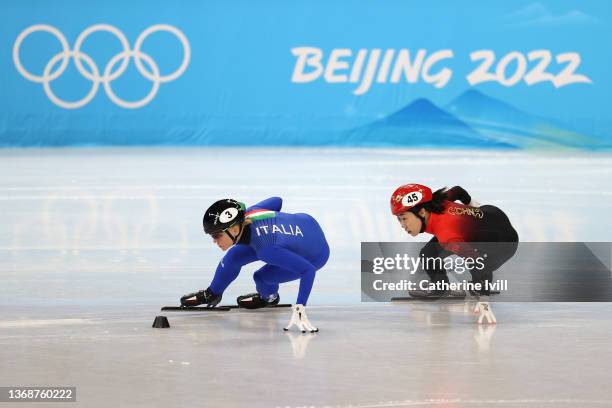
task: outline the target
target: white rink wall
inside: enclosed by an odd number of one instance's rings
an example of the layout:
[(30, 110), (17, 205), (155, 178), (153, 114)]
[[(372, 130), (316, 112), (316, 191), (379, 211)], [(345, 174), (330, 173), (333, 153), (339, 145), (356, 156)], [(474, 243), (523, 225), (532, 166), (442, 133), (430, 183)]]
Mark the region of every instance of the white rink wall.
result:
[(189, 249), (212, 247), (201, 232), (201, 214), (208, 204), (221, 197), (233, 197), (250, 204), (275, 194), (283, 198), (285, 212), (309, 212), (320, 221), (332, 245), (337, 248), (352, 247), (361, 241), (390, 241), (407, 239), (388, 209), (389, 194), (400, 184), (418, 182), (437, 188), (444, 186), (461, 185), (483, 204), (497, 205), (507, 212), (523, 241), (607, 241), (612, 222), (599, 211), (608, 210), (612, 202), (612, 154), (582, 153), (550, 154), (517, 152), (342, 149), (154, 149), (10, 149), (1, 151), (0, 207), (8, 222), (0, 238), (0, 248), (4, 251), (35, 249), (66, 251), (97, 249), (137, 250), (164, 247)]

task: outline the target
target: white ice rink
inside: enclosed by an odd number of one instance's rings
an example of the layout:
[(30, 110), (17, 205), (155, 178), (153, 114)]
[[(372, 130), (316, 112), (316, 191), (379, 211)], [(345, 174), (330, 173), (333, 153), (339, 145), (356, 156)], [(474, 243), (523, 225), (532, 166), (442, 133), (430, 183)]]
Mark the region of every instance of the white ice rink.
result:
[[(539, 304), (507, 303), (494, 305), (499, 327), (478, 327), (464, 303), (392, 304), (360, 304), (360, 241), (411, 241), (388, 211), (389, 194), (399, 185), (415, 181), (435, 187), (461, 185), (482, 203), (498, 205), (508, 214), (523, 241), (612, 241), (612, 154), (587, 152), (543, 153), (468, 151), (325, 149), (93, 149), (0, 150), (0, 386), (77, 386), (77, 406), (118, 406), (295, 407), (299, 406), (378, 407), (424, 406), (445, 407), (501, 406), (506, 407), (612, 407), (610, 379), (612, 304)], [(281, 332), (291, 313), (285, 309), (184, 315), (168, 313), (171, 329), (150, 328), (160, 306), (175, 304), (182, 294), (206, 287), (222, 254), (202, 232), (201, 212), (217, 198), (232, 197), (250, 204), (273, 195), (284, 198), (284, 212), (308, 212), (318, 219), (327, 235), (332, 253), (328, 264), (317, 276), (308, 309), (310, 320), (322, 330), (316, 335)], [(251, 264), (225, 293), (223, 303), (233, 303), (236, 296), (252, 291)], [(281, 302), (295, 302), (297, 283), (281, 285)]]

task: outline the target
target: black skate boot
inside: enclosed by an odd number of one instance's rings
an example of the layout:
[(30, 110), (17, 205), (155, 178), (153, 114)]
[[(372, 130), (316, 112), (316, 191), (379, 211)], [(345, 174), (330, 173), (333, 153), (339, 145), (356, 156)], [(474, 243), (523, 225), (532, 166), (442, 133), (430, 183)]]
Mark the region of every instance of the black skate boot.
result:
[(237, 299), (237, 303), (240, 308), (251, 309), (255, 309), (264, 308), (270, 306), (277, 305), (280, 300), (280, 296), (277, 294), (271, 295), (265, 300), (261, 297), (259, 293), (252, 293), (245, 295), (239, 296)]

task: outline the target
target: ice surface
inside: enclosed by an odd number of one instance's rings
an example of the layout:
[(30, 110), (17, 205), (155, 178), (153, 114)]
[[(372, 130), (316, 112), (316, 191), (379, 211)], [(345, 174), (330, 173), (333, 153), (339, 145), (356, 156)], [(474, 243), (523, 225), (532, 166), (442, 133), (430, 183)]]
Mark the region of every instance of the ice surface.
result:
[[(400, 183), (419, 182), (435, 187), (462, 185), (480, 202), (497, 205), (506, 211), (523, 241), (610, 241), (612, 197), (612, 154), (574, 153), (335, 149), (112, 149), (0, 150), (0, 362), (0, 385), (76, 385), (79, 402), (70, 406), (389, 406), (612, 406), (609, 376), (612, 325), (611, 304), (494, 304), (499, 324), (496, 328), (477, 327), (467, 304), (360, 304), (360, 241), (410, 241), (387, 210), (389, 195)], [(288, 310), (243, 311), (189, 315), (168, 313), (171, 329), (150, 328), (160, 306), (174, 304), (182, 294), (207, 286), (221, 253), (201, 232), (201, 214), (208, 204), (221, 197), (234, 197), (250, 204), (272, 195), (283, 196), (285, 212), (309, 212), (321, 222), (333, 250), (329, 263), (317, 276), (308, 309), (310, 320), (322, 330), (315, 336), (280, 331), (291, 315)], [(250, 265), (224, 295), (225, 303), (253, 290)], [(281, 302), (294, 302), (297, 284), (281, 285)]]

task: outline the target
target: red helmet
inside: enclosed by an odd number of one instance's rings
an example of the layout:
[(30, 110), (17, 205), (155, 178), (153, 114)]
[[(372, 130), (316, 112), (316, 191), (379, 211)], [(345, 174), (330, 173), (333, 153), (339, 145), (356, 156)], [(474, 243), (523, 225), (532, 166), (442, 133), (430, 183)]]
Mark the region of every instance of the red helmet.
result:
[(431, 189), (426, 186), (418, 184), (406, 184), (396, 189), (391, 198), (391, 212), (396, 216), (406, 211), (408, 211), (418, 205), (432, 200), (433, 194)]

